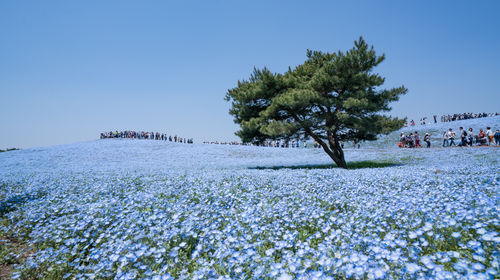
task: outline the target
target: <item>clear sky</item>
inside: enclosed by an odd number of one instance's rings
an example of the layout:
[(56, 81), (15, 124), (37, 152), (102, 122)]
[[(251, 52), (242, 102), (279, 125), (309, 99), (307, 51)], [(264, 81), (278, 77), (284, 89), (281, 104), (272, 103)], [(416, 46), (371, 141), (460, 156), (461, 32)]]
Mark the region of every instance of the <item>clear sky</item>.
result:
[(305, 61), (306, 49), (326, 51), (347, 50), (361, 34), (380, 53), (386, 53), (386, 60), (375, 71), (386, 77), (386, 87), (404, 84), (410, 91), (393, 108), (392, 115), (417, 119), (427, 115), (464, 112), (500, 112), (499, 72), (500, 62), (500, 1), (406, 1), (88, 1), (20, 1), (0, 1), (0, 148), (16, 147), (25, 148), (93, 140), (103, 131), (128, 129), (165, 132), (194, 138), (197, 143), (206, 140), (239, 140), (234, 134), (237, 128), (228, 112), (230, 106), (224, 99), (227, 89), (234, 87), (239, 80), (248, 78), (254, 66), (260, 68), (265, 66), (276, 72), (282, 72)]

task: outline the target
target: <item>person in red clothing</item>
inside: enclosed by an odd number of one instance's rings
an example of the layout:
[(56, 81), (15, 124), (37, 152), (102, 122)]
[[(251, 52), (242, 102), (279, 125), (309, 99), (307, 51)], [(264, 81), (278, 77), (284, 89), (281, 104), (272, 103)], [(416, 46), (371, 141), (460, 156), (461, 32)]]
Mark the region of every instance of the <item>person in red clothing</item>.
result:
[(487, 141), (486, 133), (481, 129), (480, 130), (480, 131), (478, 135), (478, 141), (480, 145), (486, 145)]
[(415, 146), (416, 148), (420, 147), (420, 148), (422, 147), (420, 143), (420, 137), (417, 131), (416, 130), (414, 136), (415, 142)]

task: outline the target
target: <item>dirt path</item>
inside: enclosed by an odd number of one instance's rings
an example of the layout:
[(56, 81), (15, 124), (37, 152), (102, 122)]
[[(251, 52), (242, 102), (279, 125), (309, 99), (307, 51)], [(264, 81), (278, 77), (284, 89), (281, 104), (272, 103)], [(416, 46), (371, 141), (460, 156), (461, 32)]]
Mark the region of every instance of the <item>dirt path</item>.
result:
[(0, 234), (0, 280), (11, 279), (12, 274), (14, 270), (14, 266), (21, 263), (33, 253), (25, 242), (13, 237)]

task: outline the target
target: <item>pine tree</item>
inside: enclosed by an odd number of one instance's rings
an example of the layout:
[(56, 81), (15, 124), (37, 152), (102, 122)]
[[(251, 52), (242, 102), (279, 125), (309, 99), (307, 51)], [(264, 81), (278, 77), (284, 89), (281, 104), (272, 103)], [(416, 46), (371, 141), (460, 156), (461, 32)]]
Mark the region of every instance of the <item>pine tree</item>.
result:
[(244, 142), (261, 143), (268, 139), (300, 137), (311, 138), (318, 143), (339, 167), (347, 168), (340, 141), (355, 141), (376, 140), (377, 135), (389, 133), (402, 127), (405, 119), (392, 118), (380, 113), (390, 111), (389, 103), (399, 100), (399, 96), (408, 92), (404, 86), (390, 89), (380, 89), (386, 79), (371, 71), (385, 59), (385, 55), (377, 56), (372, 46), (368, 46), (361, 36), (358, 41), (354, 42), (354, 47), (346, 52), (326, 53), (308, 50), (307, 59), (304, 63), (282, 74), (274, 73), (267, 69), (255, 69), (249, 80), (239, 81), (237, 87), (227, 91), (226, 100), (233, 102), (229, 113), (234, 116), (234, 121), (242, 128), (236, 133)]

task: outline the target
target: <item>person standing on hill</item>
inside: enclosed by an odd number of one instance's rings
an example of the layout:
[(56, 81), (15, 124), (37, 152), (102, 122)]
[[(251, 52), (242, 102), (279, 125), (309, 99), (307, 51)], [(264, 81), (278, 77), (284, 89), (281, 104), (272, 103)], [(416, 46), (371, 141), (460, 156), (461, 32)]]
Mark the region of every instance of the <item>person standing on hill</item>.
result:
[(459, 145), (459, 146), (463, 147), (467, 145), (467, 141), (466, 140), (467, 136), (467, 132), (463, 129), (463, 127), (458, 128), (460, 129), (460, 135), (461, 139)]
[(414, 148), (414, 138), (412, 133), (411, 133), (407, 135), (406, 140), (407, 143), (409, 148)]
[(487, 127), (486, 136), (487, 134), (488, 140), (488, 146), (490, 146), (490, 143), (493, 143), (494, 146), (496, 144), (494, 140), (494, 135), (496, 134), (492, 132), (491, 127)]
[(420, 143), (420, 139), (419, 135), (417, 131), (416, 130), (414, 135), (415, 143), (415, 148), (422, 147)]
[(496, 145), (500, 145), (500, 131), (497, 129), (494, 136), (495, 142)]
[(456, 146), (455, 141), (454, 143), (455, 132), (451, 129), (453, 128), (450, 128), (447, 134), (449, 141), (449, 145), (451, 148), (452, 144), (454, 146)]
[(430, 141), (430, 137), (429, 133), (426, 133), (424, 137), (424, 139), (423, 139), (426, 144), (426, 148), (430, 148), (431, 144)]
[(443, 134), (442, 139), (443, 137), (443, 142), (442, 146), (445, 147), (449, 146), (448, 145), (448, 135), (446, 131), (444, 131)]
[(478, 135), (478, 139), (479, 145), (486, 145), (487, 141), (487, 137), (485, 132), (481, 129), (480, 130), (480, 131)]
[(474, 135), (472, 127), (471, 129), (470, 127), (467, 133), (468, 141), (469, 146), (473, 146), (474, 139)]

